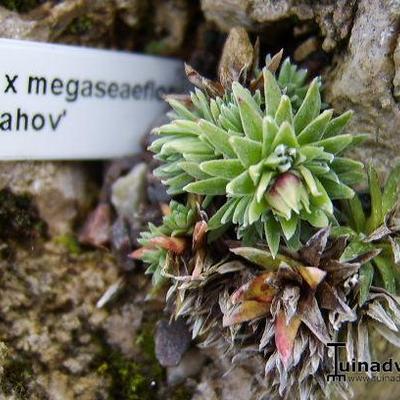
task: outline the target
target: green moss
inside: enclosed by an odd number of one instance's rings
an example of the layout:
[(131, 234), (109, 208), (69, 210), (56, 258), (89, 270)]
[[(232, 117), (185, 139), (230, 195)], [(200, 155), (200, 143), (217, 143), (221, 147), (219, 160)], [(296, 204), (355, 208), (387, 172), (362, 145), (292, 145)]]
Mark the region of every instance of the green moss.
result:
[(20, 352), (16, 356), (7, 358), (2, 365), (3, 372), (0, 376), (0, 390), (3, 395), (13, 396), (19, 399), (30, 399), (30, 392), (27, 384), (32, 380), (32, 375), (33, 373), (30, 358), (27, 354)]
[(12, 11), (16, 11), (22, 13), (30, 11), (35, 8), (42, 3), (41, 2), (40, 0), (0, 0), (0, 5)]
[(46, 227), (44, 223), (40, 218), (37, 210), (29, 196), (19, 195), (14, 195), (9, 189), (4, 189), (0, 191), (0, 238), (6, 241), (13, 240), (23, 243), (28, 239), (34, 239), (45, 235)]
[(78, 255), (82, 253), (82, 250), (80, 245), (77, 239), (74, 235), (70, 234), (65, 234), (54, 238), (54, 242), (63, 246), (64, 246), (71, 255)]
[(160, 40), (158, 41), (154, 40), (149, 43), (145, 46), (144, 52), (147, 54), (156, 55), (167, 55), (170, 49), (169, 47), (164, 40)]
[(116, 351), (110, 351), (103, 362), (99, 366), (97, 371), (101, 374), (111, 376), (110, 399), (141, 400), (154, 400), (158, 399), (157, 391), (157, 387), (163, 379), (163, 374), (161, 368), (155, 369), (144, 361), (140, 363), (126, 358), (120, 353)]
[(90, 17), (89, 17), (85, 15), (75, 18), (67, 28), (66, 31), (67, 33), (75, 35), (81, 35), (87, 33), (93, 26), (93, 22)]
[(173, 392), (170, 397), (171, 400), (189, 400), (192, 398), (193, 394), (193, 392), (187, 388), (188, 387), (182, 385), (182, 386), (177, 387)]
[(189, 400), (192, 396), (191, 391), (184, 386), (179, 386), (172, 388), (167, 388), (165, 370), (158, 362), (155, 355), (155, 344), (154, 339), (155, 323), (157, 319), (157, 314), (147, 315), (147, 319), (143, 324), (136, 338), (135, 343), (140, 351), (140, 355), (133, 360), (126, 357), (103, 342), (103, 352), (97, 364), (97, 372), (100, 374), (110, 378), (111, 382), (109, 394), (109, 400), (157, 400), (161, 399), (176, 400)]
[(146, 322), (139, 333), (135, 342), (141, 351), (140, 359), (131, 360), (127, 358), (119, 352), (104, 344), (103, 353), (100, 358), (97, 370), (100, 374), (109, 376), (111, 379), (111, 383), (109, 396), (110, 400), (116, 399), (133, 400), (155, 400), (159, 399), (158, 388), (163, 385), (165, 378), (165, 371), (159, 364), (155, 356), (154, 347), (154, 324), (150, 322)]

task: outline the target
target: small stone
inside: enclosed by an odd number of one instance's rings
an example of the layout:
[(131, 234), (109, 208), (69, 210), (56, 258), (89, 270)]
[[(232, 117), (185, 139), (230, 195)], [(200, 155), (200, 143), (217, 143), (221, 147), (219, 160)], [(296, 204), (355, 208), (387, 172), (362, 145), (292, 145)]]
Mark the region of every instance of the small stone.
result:
[(130, 231), (128, 223), (120, 216), (114, 223), (111, 230), (111, 240), (112, 248), (119, 261), (119, 265), (125, 270), (128, 271), (132, 270), (135, 266), (135, 261), (131, 259), (127, 256), (132, 252), (132, 243), (130, 235)]
[(97, 247), (103, 247), (109, 242), (110, 238), (111, 212), (110, 205), (106, 203), (100, 203), (96, 208), (89, 216), (79, 235), (79, 241), (82, 243), (91, 245)]
[(116, 180), (112, 187), (111, 201), (119, 216), (125, 217), (130, 222), (135, 216), (139, 210), (140, 205), (146, 200), (146, 182), (147, 166), (145, 163), (141, 163), (134, 166), (128, 174)]
[(161, 320), (157, 325), (155, 341), (155, 348), (156, 356), (161, 365), (165, 367), (170, 367), (178, 365), (183, 355), (189, 347), (191, 340), (191, 336), (184, 320), (183, 319), (179, 319), (170, 323), (166, 320)]
[(172, 386), (182, 384), (188, 377), (193, 377), (199, 374), (206, 360), (206, 356), (197, 349), (191, 349), (185, 353), (177, 366), (169, 367), (167, 369), (167, 379), (168, 385)]

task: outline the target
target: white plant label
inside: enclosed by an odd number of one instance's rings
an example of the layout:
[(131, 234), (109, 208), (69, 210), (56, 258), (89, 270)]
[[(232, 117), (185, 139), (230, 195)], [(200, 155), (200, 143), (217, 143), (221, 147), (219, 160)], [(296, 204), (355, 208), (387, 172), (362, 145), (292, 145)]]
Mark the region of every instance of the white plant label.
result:
[(107, 51), (70, 46), (0, 39), (0, 160), (15, 160), (36, 159), (40, 160), (63, 159), (106, 159), (129, 155), (140, 150), (140, 141), (159, 115), (165, 111), (165, 103), (162, 99), (163, 94), (179, 91), (182, 80), (182, 63), (175, 60), (114, 51)]

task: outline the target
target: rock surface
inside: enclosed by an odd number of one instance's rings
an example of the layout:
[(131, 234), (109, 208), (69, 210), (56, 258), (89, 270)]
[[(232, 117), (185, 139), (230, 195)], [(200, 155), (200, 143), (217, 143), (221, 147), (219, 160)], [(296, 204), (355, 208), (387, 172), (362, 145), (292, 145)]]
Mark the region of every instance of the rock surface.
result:
[[(240, 25), (251, 31), (262, 32), (270, 28), (282, 26), (284, 27), (288, 22), (291, 26), (296, 18), (300, 23), (297, 24), (311, 23), (318, 26), (320, 32), (324, 39), (322, 46), (325, 51), (332, 51), (340, 42), (346, 38), (351, 28), (354, 5), (357, 3), (353, 0), (334, 0), (310, 2), (306, 0), (283, 0), (277, 1), (265, 0), (202, 0), (202, 8), (207, 18), (215, 22), (221, 29), (226, 31), (235, 26)], [(269, 33), (273, 34), (272, 29)]]
[(400, 11), (400, 2), (377, 0), (375, 1), (362, 0), (358, 3), (350, 38), (346, 49), (335, 57), (333, 67), (326, 78), (326, 98), (339, 111), (350, 108), (356, 111), (350, 131), (371, 133), (371, 138), (366, 145), (356, 150), (359, 158), (366, 162), (372, 159), (383, 170), (397, 163), (400, 159), (400, 141), (398, 131), (400, 120), (400, 114), (399, 105), (395, 96), (398, 90), (399, 65), (398, 50)]
[(29, 195), (33, 197), (38, 208), (40, 216), (47, 224), (51, 235), (61, 235), (72, 231), (74, 223), (87, 211), (93, 200), (95, 185), (90, 179), (90, 175), (84, 163), (74, 162), (1, 162), (0, 167), (0, 190), (7, 188), (17, 195)]

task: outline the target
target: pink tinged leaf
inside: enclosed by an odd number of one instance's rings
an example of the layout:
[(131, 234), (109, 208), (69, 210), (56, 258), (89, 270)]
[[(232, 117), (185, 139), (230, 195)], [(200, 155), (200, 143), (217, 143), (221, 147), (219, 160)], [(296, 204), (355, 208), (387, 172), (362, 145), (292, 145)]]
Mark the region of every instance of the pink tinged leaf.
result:
[(208, 227), (207, 223), (204, 221), (198, 221), (195, 225), (193, 233), (192, 245), (193, 249), (197, 249), (205, 243), (206, 235), (206, 234)]
[(269, 304), (264, 303), (256, 301), (249, 300), (242, 303), (231, 310), (223, 316), (223, 326), (226, 327), (230, 326), (255, 319), (266, 315), (269, 311)]
[(325, 277), (327, 273), (324, 271), (318, 268), (314, 267), (306, 267), (300, 266), (299, 268), (298, 266), (298, 271), (310, 287), (311, 289), (315, 290)]
[(292, 209), (297, 213), (299, 213), (299, 190), (301, 186), (301, 182), (299, 178), (291, 173), (287, 172), (279, 176), (276, 181), (273, 187), (280, 195), (285, 203)]
[(258, 301), (264, 303), (271, 303), (276, 293), (276, 289), (275, 289), (268, 285), (267, 281), (275, 274), (272, 273), (265, 273), (256, 277), (252, 280), (239, 288), (231, 296), (231, 300), (233, 304), (237, 304), (240, 302), (247, 300), (253, 300)]
[(150, 243), (155, 246), (158, 246), (164, 249), (172, 252), (176, 254), (182, 254), (185, 249), (186, 249), (187, 245), (187, 243), (185, 239), (173, 237), (158, 236), (151, 239), (150, 238)]
[(171, 207), (167, 204), (165, 203), (161, 203), (160, 205), (161, 211), (164, 217), (165, 216), (170, 216), (172, 213)]
[(291, 357), (294, 345), (295, 340), (301, 321), (296, 315), (291, 319), (289, 324), (286, 323), (286, 319), (285, 315), (282, 311), (276, 316), (275, 323), (275, 343), (281, 360), (286, 368), (288, 367), (289, 361)]
[(153, 249), (149, 247), (140, 247), (128, 255), (129, 258), (138, 260), (142, 259), (145, 254), (152, 251)]

